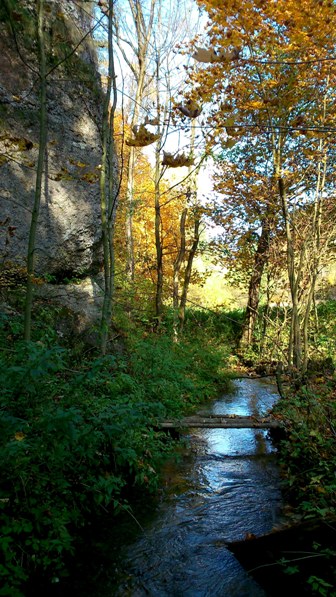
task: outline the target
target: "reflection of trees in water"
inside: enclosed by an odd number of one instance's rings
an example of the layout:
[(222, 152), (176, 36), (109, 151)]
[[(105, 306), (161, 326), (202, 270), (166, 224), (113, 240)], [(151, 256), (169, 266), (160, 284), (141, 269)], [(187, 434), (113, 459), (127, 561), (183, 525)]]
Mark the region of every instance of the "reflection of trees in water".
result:
[[(245, 595), (260, 597), (261, 593), (246, 575), (243, 569), (235, 567), (235, 560), (222, 548), (223, 541), (233, 541), (244, 537), (246, 533), (261, 534), (269, 531), (278, 520), (280, 495), (277, 484), (278, 473), (273, 460), (268, 457), (271, 450), (267, 432), (251, 429), (194, 429), (189, 437), (190, 443), (188, 450), (181, 453), (181, 462), (169, 461), (164, 468), (169, 489), (164, 494), (163, 503), (154, 513), (154, 518), (145, 525), (141, 522), (146, 530), (124, 553), (120, 566), (120, 582), (115, 596), (132, 595)], [(273, 400), (273, 390), (267, 398), (265, 385), (253, 380), (248, 387), (243, 383), (238, 384), (238, 394), (229, 397), (233, 414), (242, 404), (245, 409), (257, 409), (257, 405), (270, 405)], [(210, 406), (224, 412), (228, 404), (227, 395)], [(213, 549), (219, 539), (218, 550)]]
[(258, 416), (260, 412), (260, 406), (261, 406), (258, 394), (256, 393), (252, 393), (251, 395), (250, 406), (250, 410), (252, 415), (254, 416)]
[(267, 454), (267, 443), (266, 434), (259, 432), (258, 431), (255, 435), (255, 440), (256, 446), (255, 451), (256, 449), (256, 455), (260, 456), (263, 455)]
[(234, 380), (235, 387), (233, 391), (224, 395), (207, 408), (202, 409), (202, 414), (211, 411), (215, 414), (234, 414), (259, 416), (265, 413), (271, 408), (278, 397), (277, 391), (275, 385), (268, 380), (247, 379)]

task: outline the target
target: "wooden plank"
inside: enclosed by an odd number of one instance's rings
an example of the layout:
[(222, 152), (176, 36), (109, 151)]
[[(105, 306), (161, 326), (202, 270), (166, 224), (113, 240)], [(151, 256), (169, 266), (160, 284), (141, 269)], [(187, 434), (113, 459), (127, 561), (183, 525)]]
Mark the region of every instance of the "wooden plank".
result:
[(258, 429), (279, 428), (281, 424), (276, 420), (268, 417), (262, 418), (233, 416), (212, 415), (205, 417), (196, 416), (186, 417), (180, 420), (168, 420), (161, 422), (160, 426), (164, 429), (199, 428), (254, 428)]

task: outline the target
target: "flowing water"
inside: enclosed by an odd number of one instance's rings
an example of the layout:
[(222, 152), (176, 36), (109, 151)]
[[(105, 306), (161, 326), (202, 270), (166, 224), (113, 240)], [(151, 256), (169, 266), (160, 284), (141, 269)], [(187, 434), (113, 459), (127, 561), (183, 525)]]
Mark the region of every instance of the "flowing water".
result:
[[(248, 534), (260, 535), (270, 530), (278, 521), (280, 514), (280, 494), (277, 469), (274, 456), (274, 450), (265, 430), (243, 429), (195, 429), (190, 431), (191, 448), (179, 464), (167, 466), (166, 475), (167, 495), (157, 509), (143, 525), (144, 529), (131, 544), (121, 548), (122, 563), (120, 568), (118, 586), (105, 591), (105, 595), (140, 597), (146, 596), (159, 597), (252, 597), (265, 595), (264, 591), (253, 581), (226, 547), (227, 542), (242, 539)], [(249, 415), (264, 415), (278, 398), (276, 387), (266, 380), (242, 379), (235, 381), (235, 390), (212, 403), (203, 413)]]

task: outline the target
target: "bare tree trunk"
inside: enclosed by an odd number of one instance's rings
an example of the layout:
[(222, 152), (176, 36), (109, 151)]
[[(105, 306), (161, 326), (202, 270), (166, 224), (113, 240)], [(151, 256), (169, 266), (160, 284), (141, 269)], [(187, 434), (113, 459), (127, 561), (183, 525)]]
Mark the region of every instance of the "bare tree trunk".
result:
[[(129, 154), (127, 172), (126, 208), (126, 274), (130, 280), (134, 280), (135, 268), (134, 241), (133, 232), (134, 198), (134, 186), (135, 164), (136, 152), (134, 147), (129, 147)], [(138, 123), (143, 92), (145, 73), (145, 68), (146, 62), (143, 56), (139, 61), (140, 66), (137, 82), (137, 86), (134, 104), (133, 117), (132, 115), (131, 128), (132, 128)]]
[[(114, 0), (110, 0), (108, 16), (108, 69), (107, 88), (103, 107), (102, 128), (102, 160), (100, 178), (100, 192), (104, 272), (104, 296), (101, 323), (101, 354), (106, 354), (108, 338), (111, 323), (114, 287), (114, 227), (119, 189), (116, 191), (115, 174), (115, 169), (114, 123), (117, 95), (115, 79), (113, 42), (113, 16)], [(113, 91), (113, 100), (111, 105), (112, 89)]]
[(269, 322), (270, 312), (270, 276), (268, 273), (267, 278), (267, 287), (266, 291), (267, 297), (267, 301), (263, 318), (263, 321), (262, 336), (260, 344), (260, 355), (263, 355), (264, 351), (265, 344), (267, 331), (267, 327)]
[[(315, 290), (319, 271), (319, 267), (321, 256), (321, 231), (323, 203), (323, 193), (325, 188), (327, 168), (327, 154), (325, 142), (322, 138), (319, 143), (319, 155), (323, 154), (323, 158), (319, 160), (318, 167), (315, 197), (314, 214), (312, 224), (313, 239), (312, 256), (310, 260), (311, 264), (311, 284), (309, 289), (305, 312), (303, 328), (303, 366), (302, 364), (303, 373), (306, 373), (308, 364), (309, 352), (309, 323), (310, 315), (315, 295)], [(323, 107), (323, 121), (325, 121), (327, 109), (327, 95), (325, 93)]]
[(186, 248), (186, 232), (185, 228), (186, 226), (187, 208), (184, 208), (181, 214), (180, 223), (180, 244), (175, 262), (174, 261), (173, 282), (173, 305), (174, 313), (173, 332), (174, 340), (177, 341), (178, 335), (178, 318), (179, 296), (179, 281), (182, 264), (185, 258)]
[(309, 322), (312, 304), (314, 295), (317, 276), (315, 276), (310, 286), (306, 304), (304, 317), (303, 324), (303, 355), (302, 372), (306, 374), (308, 364), (309, 352), (308, 347), (309, 349)]
[(267, 263), (270, 232), (270, 229), (268, 217), (266, 216), (262, 223), (262, 229), (255, 255), (254, 265), (249, 285), (247, 310), (240, 345), (240, 347), (252, 345), (254, 330), (258, 312), (260, 289), (260, 287), (265, 265)]
[(293, 329), (294, 331), (293, 316), (293, 310), (291, 310), (290, 317), (290, 323), (289, 336), (287, 354), (288, 367), (291, 369), (293, 365), (293, 342), (294, 336)]
[[(159, 37), (161, 32), (161, 5), (160, 3), (157, 27), (158, 40), (155, 36), (156, 54), (156, 68), (155, 72), (156, 92), (156, 110), (157, 128), (156, 132), (158, 136), (155, 148), (155, 172), (154, 176), (155, 194), (155, 237), (156, 259), (156, 279), (155, 308), (156, 328), (159, 328), (161, 322), (163, 310), (163, 254), (162, 231), (161, 204), (160, 202), (161, 198), (160, 184), (161, 178), (161, 161), (160, 154), (162, 147), (163, 130), (165, 118), (163, 115), (162, 128), (160, 123), (161, 109), (160, 67), (161, 61), (161, 49)], [(167, 101), (164, 109), (167, 110)], [(158, 45), (156, 42), (159, 41)]]
[(280, 174), (278, 178), (279, 192), (285, 225), (287, 246), (287, 262), (288, 276), (292, 301), (292, 346), (293, 364), (297, 371), (301, 371), (302, 357), (301, 342), (299, 305), (298, 292), (298, 282), (299, 274), (295, 272), (295, 261), (294, 246), (290, 222), (286, 192), (284, 181)]
[[(290, 335), (288, 360), (290, 366), (292, 363), (301, 376), (306, 373), (309, 354), (309, 323), (312, 306), (314, 302), (315, 289), (318, 277), (321, 260), (322, 242), (321, 244), (323, 199), (327, 174), (327, 153), (326, 140), (321, 138), (319, 143), (318, 154), (317, 176), (312, 218), (304, 237), (300, 239), (301, 246), (295, 250), (296, 241), (295, 234), (296, 229), (291, 220), (285, 185), (281, 170), (281, 134), (277, 149), (273, 140), (273, 149), (275, 172), (278, 181), (279, 193), (285, 226), (287, 246), (287, 260), (288, 276), (292, 301), (292, 324)], [(321, 115), (322, 124), (326, 122), (330, 78), (328, 74)], [(305, 266), (308, 271), (307, 297), (305, 301), (303, 297), (302, 282), (303, 273)], [(300, 309), (303, 313), (303, 321), (302, 323)]]
[[(136, 83), (136, 89), (131, 124), (131, 128), (138, 124), (143, 97), (146, 77), (148, 74), (148, 59), (149, 45), (152, 33), (155, 8), (158, 0), (151, 0), (148, 19), (146, 23), (144, 9), (141, 0), (128, 0), (129, 5), (135, 30), (136, 46), (133, 39), (127, 40), (136, 55), (136, 65), (131, 61), (124, 48), (125, 39), (123, 39), (120, 30), (123, 26), (122, 22), (122, 16), (115, 20), (115, 25), (119, 48), (123, 55), (124, 59), (130, 68), (134, 76)], [(136, 153), (134, 148), (130, 146), (127, 172), (126, 211), (126, 272), (130, 280), (134, 280), (135, 266), (133, 227), (134, 203), (134, 179), (135, 157)]]
[(126, 238), (126, 275), (132, 280), (134, 280), (135, 266), (134, 246), (133, 229), (134, 196), (134, 167), (135, 153), (134, 148), (131, 147), (128, 163), (128, 176), (126, 196), (126, 220), (125, 224)]
[[(176, 342), (179, 334), (183, 331), (187, 298), (192, 270), (194, 257), (198, 247), (199, 241), (199, 229), (201, 221), (196, 205), (197, 199), (197, 172), (191, 165), (188, 170), (189, 184), (189, 188), (186, 196), (194, 205), (194, 237), (192, 246), (189, 252), (185, 271), (181, 297), (179, 299), (179, 282), (182, 265), (185, 260), (186, 252), (186, 221), (188, 213), (187, 206), (182, 212), (180, 220), (180, 245), (174, 265), (173, 284), (174, 330), (174, 338)], [(196, 126), (196, 120), (194, 119), (191, 125), (190, 154), (193, 155), (195, 150)]]
[(161, 217), (160, 192), (160, 160), (161, 138), (157, 142), (155, 156), (156, 160), (155, 167), (155, 236), (156, 258), (156, 283), (155, 308), (156, 326), (159, 326), (162, 318), (163, 304), (163, 257), (162, 234), (162, 221)]
[(320, 238), (321, 216), (322, 208), (320, 202), (317, 209), (318, 210), (316, 223), (314, 222), (316, 226), (315, 232), (316, 236), (314, 240), (314, 243), (312, 259), (312, 268), (311, 281), (306, 302), (303, 326), (303, 361), (302, 368), (304, 374), (307, 370), (308, 361), (309, 355), (309, 344), (308, 340), (309, 332), (309, 322), (312, 306), (314, 303), (315, 290), (317, 281), (320, 258)]
[(24, 321), (24, 340), (29, 341), (31, 337), (31, 319), (33, 296), (33, 282), (35, 255), (36, 236), (42, 192), (42, 181), (47, 140), (47, 82), (44, 25), (44, 0), (38, 0), (37, 5), (37, 17), (38, 21), (37, 32), (37, 38), (39, 61), (40, 95), (40, 121), (39, 148), (36, 178), (34, 203), (33, 208), (29, 234), (27, 260), (27, 278), (25, 308)]
[(192, 270), (193, 261), (199, 244), (200, 235), (199, 230), (201, 221), (200, 217), (196, 212), (195, 216), (194, 227), (194, 235), (193, 242), (191, 248), (189, 252), (187, 264), (185, 272), (183, 287), (180, 301), (179, 310), (179, 332), (182, 333), (184, 325), (185, 317), (185, 313), (187, 298), (191, 276)]
[(182, 264), (185, 258), (186, 248), (186, 227), (187, 207), (182, 210), (180, 221), (180, 244), (175, 262), (174, 261), (173, 284), (173, 306), (176, 311), (179, 305), (179, 278)]

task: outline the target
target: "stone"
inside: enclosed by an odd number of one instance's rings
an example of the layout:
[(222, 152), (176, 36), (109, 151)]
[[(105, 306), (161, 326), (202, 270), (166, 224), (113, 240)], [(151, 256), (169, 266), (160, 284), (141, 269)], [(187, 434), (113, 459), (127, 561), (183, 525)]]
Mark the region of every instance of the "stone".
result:
[(101, 313), (103, 301), (103, 290), (101, 284), (95, 279), (88, 277), (76, 283), (62, 284), (44, 284), (35, 286), (35, 294), (38, 298), (42, 298), (52, 302), (54, 304), (64, 307), (77, 317), (74, 318), (75, 323), (73, 332), (77, 335), (85, 333), (93, 327), (99, 325), (101, 318)]
[[(101, 146), (99, 124), (102, 93), (92, 43), (87, 40), (79, 52), (84, 71), (78, 73), (78, 80), (67, 77), (67, 71), (64, 65), (53, 72), (48, 79), (48, 139), (42, 195), (36, 242), (35, 269), (37, 275), (54, 274), (60, 281), (62, 277), (85, 276), (99, 271), (102, 267), (99, 180), (99, 166), (101, 159)], [(24, 52), (26, 65), (21, 58), (5, 22), (0, 24), (0, 52), (2, 57), (0, 70), (0, 194), (2, 201), (0, 220), (0, 259), (4, 262), (26, 264), (29, 230), (34, 195), (39, 139), (39, 104), (36, 74), (26, 64), (36, 69), (36, 60), (31, 48)], [(59, 10), (71, 41), (72, 29), (80, 27), (83, 33), (87, 32), (91, 25), (78, 3), (55, 1), (51, 6), (54, 11)], [(35, 2), (25, 0), (25, 4), (32, 13)]]

